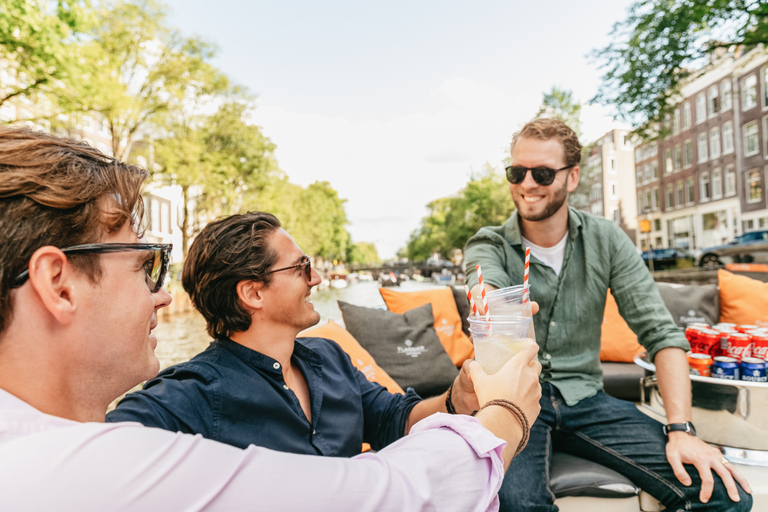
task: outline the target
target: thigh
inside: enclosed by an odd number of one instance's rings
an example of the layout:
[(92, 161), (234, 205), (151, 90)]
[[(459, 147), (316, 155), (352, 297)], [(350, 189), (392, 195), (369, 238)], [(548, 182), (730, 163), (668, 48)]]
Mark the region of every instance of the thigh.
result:
[(731, 502), (719, 477), (715, 474), (715, 487), (712, 498), (709, 503), (704, 504), (699, 501), (700, 477), (695, 467), (691, 465), (684, 466), (694, 482), (688, 488), (677, 480), (666, 458), (666, 440), (660, 423), (639, 411), (633, 403), (616, 399), (602, 392), (562, 413), (564, 427), (555, 438), (555, 444), (557, 449), (597, 462), (626, 476), (641, 488), (659, 500), (670, 510), (749, 510), (750, 498), (742, 491), (742, 502), (738, 504)]

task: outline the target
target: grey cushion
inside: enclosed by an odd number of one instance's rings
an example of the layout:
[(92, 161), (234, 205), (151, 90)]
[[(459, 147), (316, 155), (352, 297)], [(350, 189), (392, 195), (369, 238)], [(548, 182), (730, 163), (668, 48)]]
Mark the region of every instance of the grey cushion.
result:
[(560, 452), (554, 452), (550, 472), (550, 486), (552, 491), (557, 498), (561, 498), (569, 496), (586, 496), (610, 498), (623, 498), (638, 495), (640, 490), (633, 482), (619, 473), (597, 463), (568, 454)]
[(686, 285), (667, 283), (656, 283), (666, 306), (672, 315), (673, 319), (678, 326), (685, 327), (689, 324), (694, 323), (718, 324), (720, 317), (719, 292), (717, 285)]
[(454, 365), (442, 345), (434, 329), (434, 320), (431, 303), (399, 314), (387, 311), (356, 306), (342, 301), (338, 301), (346, 328), (359, 343), (371, 354), (379, 366), (384, 369), (402, 388), (412, 387), (421, 397), (429, 397), (443, 393), (453, 382), (459, 371)]
[(462, 323), (462, 331), (469, 337), (470, 335), (468, 318), (470, 315), (470, 305), (465, 291), (461, 288), (450, 286), (450, 288), (453, 294)]
[(601, 362), (603, 373), (604, 391), (613, 397), (634, 402), (640, 401), (640, 381), (645, 375), (645, 370), (633, 363), (609, 362)]

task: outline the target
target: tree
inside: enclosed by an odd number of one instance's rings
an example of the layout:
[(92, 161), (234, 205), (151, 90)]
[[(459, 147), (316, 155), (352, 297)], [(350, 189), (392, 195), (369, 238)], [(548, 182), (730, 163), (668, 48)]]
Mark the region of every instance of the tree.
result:
[(692, 0), (638, 0), (630, 7), (628, 18), (615, 24), (612, 33), (615, 40), (604, 48), (594, 52), (593, 56), (603, 69), (602, 86), (592, 101), (614, 107), (619, 117), (638, 127), (636, 133), (642, 137), (649, 138), (655, 136), (665, 117), (674, 107), (681, 86), (692, 73), (706, 64), (706, 57), (717, 49), (740, 45), (751, 46), (768, 43), (768, 4), (762, 0), (710, 0), (703, 2)]
[(571, 128), (580, 138), (582, 134), (581, 131), (581, 104), (573, 98), (572, 91), (553, 86), (550, 92), (543, 93), (542, 103), (534, 119), (549, 118), (554, 118), (560, 120)]
[(375, 244), (366, 242), (358, 242), (350, 246), (347, 252), (347, 262), (351, 264), (370, 265), (375, 265), (381, 263), (381, 260), (376, 249)]
[(76, 41), (87, 27), (89, 19), (88, 4), (83, 1), (59, 2), (40, 0), (2, 0), (2, 7), (0, 11), (0, 65), (5, 72), (6, 78), (0, 82), (0, 106), (10, 99), (17, 97), (35, 98), (40, 93), (51, 93), (56, 90), (61, 82), (68, 80), (78, 66), (77, 60), (72, 57), (71, 49), (68, 45)]
[(462, 248), (468, 239), (484, 226), (501, 224), (506, 221), (514, 210), (514, 204), (511, 198), (505, 177), (487, 162), (480, 172), (472, 175), (466, 186), (454, 196), (437, 199), (428, 204), (429, 214), (422, 219), (421, 226), (412, 233), (406, 247), (398, 253), (412, 261), (428, 259), (436, 251), (445, 258), (449, 258), (453, 249)]
[(211, 68), (206, 63), (214, 56), (214, 47), (200, 39), (182, 37), (166, 25), (167, 14), (164, 6), (152, 0), (122, 0), (101, 5), (96, 15), (98, 20), (86, 41), (72, 48), (81, 60), (88, 63), (74, 79), (67, 90), (61, 92), (61, 100), (68, 105), (68, 110), (99, 113), (106, 121), (111, 135), (113, 155), (118, 159), (127, 160), (136, 137), (153, 123), (160, 124), (172, 104), (181, 102), (189, 96), (188, 90), (190, 83), (204, 81)]

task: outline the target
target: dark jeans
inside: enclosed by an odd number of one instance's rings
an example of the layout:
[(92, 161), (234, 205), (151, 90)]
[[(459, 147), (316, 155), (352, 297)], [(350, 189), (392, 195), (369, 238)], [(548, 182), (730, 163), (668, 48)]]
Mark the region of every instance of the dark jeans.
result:
[(662, 432), (661, 424), (639, 411), (633, 403), (614, 398), (601, 391), (597, 395), (581, 401), (574, 406), (567, 406), (557, 389), (547, 382), (542, 386), (541, 413), (532, 428), (528, 445), (513, 461), (505, 476), (499, 495), (501, 512), (536, 511), (554, 512), (558, 509), (553, 503), (555, 498), (549, 487), (549, 469), (553, 449), (594, 461), (624, 475), (667, 507), (671, 511), (750, 511), (753, 499), (739, 487), (741, 502), (731, 502), (720, 477), (714, 473), (715, 484), (713, 493), (708, 504), (699, 501), (700, 476), (693, 465), (685, 466), (694, 483), (687, 488), (678, 481), (666, 459), (665, 449), (666, 439)]

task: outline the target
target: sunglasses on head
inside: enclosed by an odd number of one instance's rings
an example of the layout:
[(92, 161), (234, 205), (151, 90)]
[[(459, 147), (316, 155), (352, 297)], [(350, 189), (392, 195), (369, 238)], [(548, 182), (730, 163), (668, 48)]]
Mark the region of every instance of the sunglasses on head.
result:
[[(169, 266), (172, 244), (122, 243), (99, 243), (74, 246), (60, 249), (63, 253), (72, 255), (89, 253), (96, 254), (135, 251), (144, 251), (148, 253), (143, 265), (143, 269), (146, 274), (146, 282), (149, 289), (152, 293), (158, 292), (162, 287)], [(29, 274), (28, 268), (18, 275), (13, 283), (13, 287), (19, 287), (27, 281)]]
[(530, 170), (532, 177), (536, 183), (542, 186), (547, 186), (552, 184), (558, 171), (559, 172), (574, 167), (573, 164), (559, 169), (553, 169), (541, 166), (532, 168), (521, 166), (510, 166), (506, 167), (506, 175), (509, 182), (513, 184), (519, 184), (524, 181), (527, 171)]
[(304, 273), (308, 281), (311, 281), (312, 277), (312, 271), (311, 262), (309, 256), (304, 255), (300, 263), (290, 266), (282, 268), (269, 271), (264, 273), (265, 275), (277, 272), (298, 268), (303, 267)]

